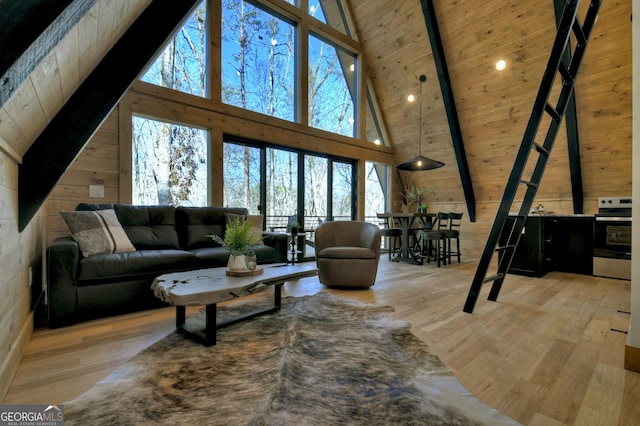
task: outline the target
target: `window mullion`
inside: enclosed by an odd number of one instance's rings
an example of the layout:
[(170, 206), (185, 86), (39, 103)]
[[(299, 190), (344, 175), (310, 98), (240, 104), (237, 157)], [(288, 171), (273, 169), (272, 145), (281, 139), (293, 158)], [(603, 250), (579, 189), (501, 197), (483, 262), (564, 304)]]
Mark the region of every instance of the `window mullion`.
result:
[(207, 74), (209, 92), (209, 96), (212, 101), (217, 104), (222, 103), (221, 92), (221, 87), (222, 83), (220, 77), (222, 74), (222, 54), (221, 49), (222, 43), (221, 39), (222, 29), (222, 19), (221, 21), (222, 10), (221, 1), (215, 0), (208, 0), (209, 19), (208, 34), (208, 53), (207, 57), (210, 71)]
[[(308, 42), (309, 32), (309, 18), (305, 13), (299, 21), (297, 43), (297, 56), (296, 60), (297, 74), (296, 88), (297, 92), (296, 101), (296, 122), (300, 123), (306, 126), (309, 120), (309, 110), (308, 87), (309, 81), (308, 76), (309, 68), (309, 60), (308, 56), (309, 46)], [(306, 3), (307, 0), (302, 1)]]

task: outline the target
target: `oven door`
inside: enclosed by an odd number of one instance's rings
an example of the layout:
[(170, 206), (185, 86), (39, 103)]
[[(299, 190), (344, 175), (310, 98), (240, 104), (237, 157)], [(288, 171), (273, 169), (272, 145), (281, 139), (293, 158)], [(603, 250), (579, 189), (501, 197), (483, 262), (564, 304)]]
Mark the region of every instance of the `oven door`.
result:
[(594, 250), (593, 271), (594, 275), (599, 276), (624, 279), (630, 279), (631, 271), (631, 217), (604, 217), (596, 216), (594, 232)]

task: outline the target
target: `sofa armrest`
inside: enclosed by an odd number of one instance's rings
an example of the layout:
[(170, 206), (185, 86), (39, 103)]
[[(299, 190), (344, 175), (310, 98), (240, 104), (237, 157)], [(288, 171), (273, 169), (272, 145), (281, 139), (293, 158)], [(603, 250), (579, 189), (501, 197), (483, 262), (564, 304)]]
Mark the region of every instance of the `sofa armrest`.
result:
[(262, 235), (264, 244), (276, 248), (276, 263), (287, 263), (288, 242), (288, 238), (285, 233), (271, 232), (263, 232)]
[(61, 237), (53, 241), (47, 250), (47, 294), (49, 327), (54, 328), (71, 324), (77, 322), (78, 305), (77, 286), (77, 281), (78, 265), (80, 257), (80, 251), (77, 243), (71, 237)]

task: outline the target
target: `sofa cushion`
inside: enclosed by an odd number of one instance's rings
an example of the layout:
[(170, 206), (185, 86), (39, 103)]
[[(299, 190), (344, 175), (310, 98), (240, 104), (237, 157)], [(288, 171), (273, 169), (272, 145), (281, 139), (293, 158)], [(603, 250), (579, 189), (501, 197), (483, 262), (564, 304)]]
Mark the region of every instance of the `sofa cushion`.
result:
[(178, 207), (176, 210), (176, 219), (178, 228), (181, 232), (180, 237), (181, 247), (187, 250), (208, 247), (219, 247), (219, 245), (206, 235), (214, 234), (223, 237), (226, 224), (226, 213), (230, 213), (240, 215), (248, 215), (247, 209), (243, 208), (201, 207)]
[(141, 276), (145, 275), (156, 276), (169, 272), (192, 269), (196, 267), (194, 254), (188, 251), (169, 249), (161, 250), (139, 250), (134, 252), (101, 254), (81, 259), (79, 263), (78, 274), (78, 286), (95, 284), (95, 281), (113, 282), (115, 278), (121, 279), (133, 276)]
[(72, 237), (78, 244), (84, 257), (104, 253), (128, 252), (135, 251), (135, 247), (133, 246), (118, 220), (114, 210), (110, 209), (95, 211), (61, 211), (60, 214), (71, 231)]
[(317, 257), (321, 258), (340, 259), (376, 259), (376, 254), (374, 250), (367, 248), (359, 247), (339, 246), (337, 247), (330, 247), (321, 249), (317, 254)]
[(176, 227), (175, 207), (169, 206), (140, 206), (117, 204), (114, 209), (125, 231), (134, 245), (138, 250), (157, 249), (180, 249), (178, 234)]

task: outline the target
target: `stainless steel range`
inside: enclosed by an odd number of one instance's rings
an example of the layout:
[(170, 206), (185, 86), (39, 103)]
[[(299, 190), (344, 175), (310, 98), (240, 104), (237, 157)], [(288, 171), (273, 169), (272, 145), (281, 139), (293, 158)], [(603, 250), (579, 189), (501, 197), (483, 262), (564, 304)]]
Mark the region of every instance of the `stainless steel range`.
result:
[(594, 248), (593, 274), (599, 276), (631, 280), (631, 257), (632, 197), (602, 197), (598, 199), (599, 210), (595, 217)]

